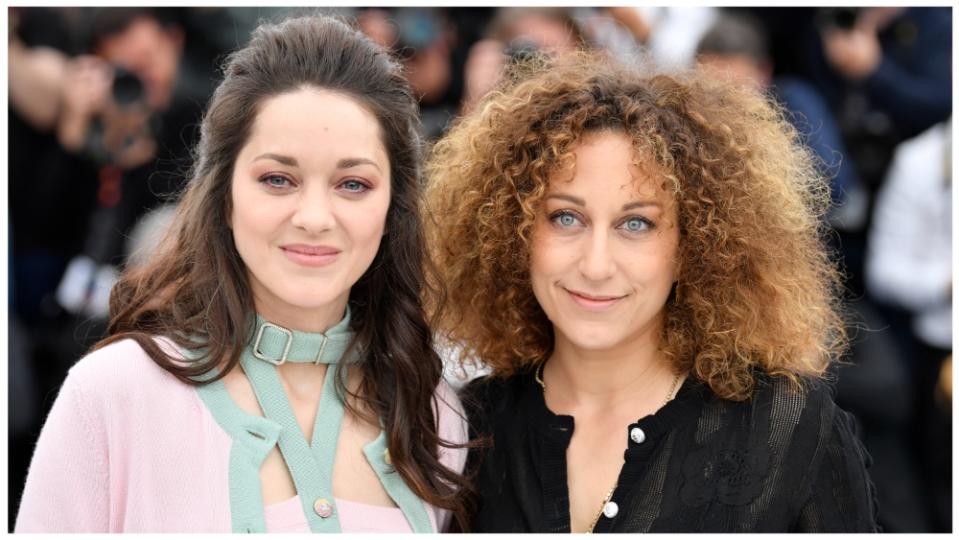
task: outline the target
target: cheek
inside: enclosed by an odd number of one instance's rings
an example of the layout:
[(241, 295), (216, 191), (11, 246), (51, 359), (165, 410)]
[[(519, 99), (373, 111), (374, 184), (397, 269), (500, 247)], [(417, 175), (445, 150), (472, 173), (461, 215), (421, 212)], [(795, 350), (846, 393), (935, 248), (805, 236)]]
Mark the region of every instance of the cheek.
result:
[(239, 250), (244, 246), (253, 244), (255, 240), (269, 236), (271, 230), (275, 229), (278, 221), (283, 219), (285, 211), (277, 205), (278, 201), (258, 196), (255, 190), (234, 183), (231, 193), (230, 211), (228, 215), (228, 223), (233, 232), (234, 240)]
[(551, 257), (552, 253), (547, 241), (538, 226), (534, 224), (534, 228), (530, 240), (529, 251), (529, 266), (530, 278), (534, 285), (548, 278)]
[(644, 267), (649, 269), (645, 279), (658, 284), (666, 288), (671, 288), (673, 283), (678, 279), (678, 252), (674, 244), (663, 246), (661, 254), (650, 260)]
[(542, 279), (558, 279), (566, 276), (568, 272), (577, 272), (577, 262), (582, 256), (582, 244), (576, 239), (561, 238), (555, 236), (543, 235), (540, 241), (531, 242), (531, 272), (535, 271)]
[(562, 279), (565, 274), (564, 270), (569, 267), (570, 252), (569, 247), (565, 247), (547, 234), (543, 234), (542, 230), (537, 231), (535, 227), (530, 243), (529, 267), (531, 288), (537, 300), (544, 309), (548, 309), (552, 304), (553, 284)]
[(242, 192), (236, 188), (237, 183), (234, 181), (231, 190), (231, 194), (230, 207), (227, 218), (228, 224), (232, 231), (235, 242), (239, 248), (246, 234), (245, 227), (249, 220), (245, 216), (248, 206)]
[(670, 241), (670, 245), (668, 249), (668, 264), (671, 282), (675, 283), (679, 279), (681, 268), (680, 236), (677, 228), (674, 228), (671, 232)]
[(340, 221), (349, 232), (356, 248), (361, 250), (374, 252), (378, 249), (384, 235), (388, 233), (386, 226), (387, 217), (390, 205), (390, 195), (388, 191), (371, 198), (358, 207), (353, 205), (345, 208)]

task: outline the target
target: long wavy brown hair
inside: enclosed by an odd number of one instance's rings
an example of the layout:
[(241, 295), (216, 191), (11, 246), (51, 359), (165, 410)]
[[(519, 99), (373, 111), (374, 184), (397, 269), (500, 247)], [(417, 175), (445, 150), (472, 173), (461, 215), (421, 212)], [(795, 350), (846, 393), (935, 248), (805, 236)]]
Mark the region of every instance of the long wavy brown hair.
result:
[(529, 271), (531, 230), (553, 172), (570, 164), (573, 148), (587, 132), (613, 129), (629, 136), (638, 158), (652, 158), (666, 173), (665, 187), (674, 195), (680, 228), (679, 279), (666, 305), (660, 348), (679, 371), (688, 371), (724, 399), (741, 400), (751, 396), (757, 370), (788, 377), (800, 386), (804, 376), (821, 376), (847, 343), (839, 303), (842, 277), (830, 261), (821, 218), (829, 203), (828, 186), (779, 107), (764, 96), (738, 87), (696, 69), (666, 75), (640, 65), (626, 66), (599, 52), (582, 52), (553, 62), (543, 58), (521, 66), (469, 116), (459, 120), (433, 148), (427, 163), (427, 204), (433, 220), (427, 234), (448, 295), (431, 303), (441, 331), (491, 367), (495, 376), (507, 376), (545, 361), (553, 349), (553, 329), (532, 293)]
[[(385, 429), (393, 467), (416, 494), (427, 503), (455, 512), (458, 521), (464, 519), (463, 494), (467, 484), (464, 477), (439, 463), (438, 446), (457, 446), (440, 439), (434, 414), (434, 393), (442, 377), (442, 363), (435, 351), (420, 298), (427, 284), (424, 274), (425, 248), (421, 217), (421, 147), (417, 103), (399, 65), (389, 54), (343, 21), (325, 16), (306, 16), (257, 27), (248, 45), (227, 57), (222, 79), (202, 120), (201, 134), (190, 179), (179, 203), (173, 227), (158, 252), (143, 266), (128, 268), (112, 291), (108, 335), (97, 347), (128, 338), (135, 339), (157, 364), (189, 385), (217, 367), (219, 379), (236, 366), (253, 332), (255, 311), (246, 268), (235, 247), (227, 219), (231, 211), (231, 177), (237, 155), (246, 142), (260, 103), (268, 98), (306, 86), (338, 91), (365, 105), (377, 117), (390, 162), (391, 196), (385, 235), (371, 265), (349, 292), (350, 324), (355, 334), (353, 346), (364, 352), (359, 391), (351, 396), (363, 402)], [(196, 348), (198, 340), (208, 353), (202, 362), (185, 363), (163, 352), (153, 337), (166, 336), (185, 349)], [(340, 375), (336, 391), (348, 394)], [(359, 409), (346, 400), (353, 413)]]

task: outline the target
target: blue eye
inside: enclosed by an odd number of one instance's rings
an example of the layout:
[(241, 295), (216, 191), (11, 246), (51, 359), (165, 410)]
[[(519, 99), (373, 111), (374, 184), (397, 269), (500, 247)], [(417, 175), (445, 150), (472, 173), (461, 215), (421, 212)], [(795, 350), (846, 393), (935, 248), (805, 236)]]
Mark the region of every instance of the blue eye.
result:
[(650, 228), (652, 226), (647, 219), (636, 217), (626, 219), (621, 226), (626, 230), (630, 232), (641, 232)]
[(562, 228), (576, 227), (581, 222), (576, 216), (571, 213), (563, 211), (552, 215), (550, 219), (553, 223)]
[(340, 184), (341, 188), (346, 191), (352, 193), (361, 193), (366, 191), (370, 188), (367, 185), (357, 180), (351, 179), (345, 181)]
[(278, 175), (270, 175), (264, 177), (260, 179), (260, 182), (270, 187), (275, 188), (282, 188), (286, 187), (290, 184), (290, 180), (284, 176)]

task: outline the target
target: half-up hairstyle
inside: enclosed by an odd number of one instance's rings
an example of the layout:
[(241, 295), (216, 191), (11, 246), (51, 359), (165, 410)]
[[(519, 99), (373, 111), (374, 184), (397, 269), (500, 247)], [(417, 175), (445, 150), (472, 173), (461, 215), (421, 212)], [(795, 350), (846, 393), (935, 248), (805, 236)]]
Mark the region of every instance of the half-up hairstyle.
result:
[[(254, 329), (254, 305), (245, 266), (236, 249), (227, 219), (231, 212), (231, 181), (235, 159), (247, 140), (259, 108), (266, 99), (305, 87), (335, 91), (355, 99), (377, 117), (391, 169), (391, 201), (386, 220), (387, 232), (370, 267), (350, 290), (349, 303), (356, 347), (364, 352), (359, 391), (349, 396), (364, 403), (384, 427), (393, 466), (419, 498), (439, 508), (451, 510), (462, 524), (465, 478), (439, 463), (438, 446), (456, 446), (439, 439), (434, 411), (434, 392), (442, 377), (442, 363), (435, 350), (420, 299), (426, 285), (424, 277), (425, 244), (420, 217), (420, 152), (418, 106), (399, 65), (386, 51), (339, 19), (323, 16), (306, 16), (258, 26), (247, 46), (232, 53), (225, 61), (224, 78), (215, 91), (202, 121), (201, 136), (189, 182), (179, 204), (173, 226), (157, 253), (144, 265), (127, 269), (112, 292), (108, 335), (97, 347), (128, 338), (136, 340), (158, 365), (186, 383), (197, 384), (196, 378), (217, 370), (216, 380), (234, 368)], [(185, 363), (159, 348), (153, 337), (166, 336), (183, 348), (195, 348), (198, 339), (208, 353), (203, 361)], [(336, 388), (342, 397), (348, 394), (341, 375)], [(361, 409), (344, 400), (355, 414)]]

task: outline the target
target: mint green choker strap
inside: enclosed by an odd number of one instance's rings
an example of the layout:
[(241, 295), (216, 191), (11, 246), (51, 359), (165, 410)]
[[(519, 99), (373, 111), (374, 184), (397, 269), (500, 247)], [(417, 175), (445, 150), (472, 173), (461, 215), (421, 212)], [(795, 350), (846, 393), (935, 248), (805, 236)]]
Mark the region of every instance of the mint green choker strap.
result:
[(346, 317), (325, 333), (310, 333), (287, 329), (269, 322), (258, 315), (256, 317), (256, 329), (253, 335), (253, 341), (247, 350), (253, 357), (278, 366), (288, 362), (299, 363), (332, 364), (340, 361), (353, 336), (349, 329), (349, 309), (347, 309)]

